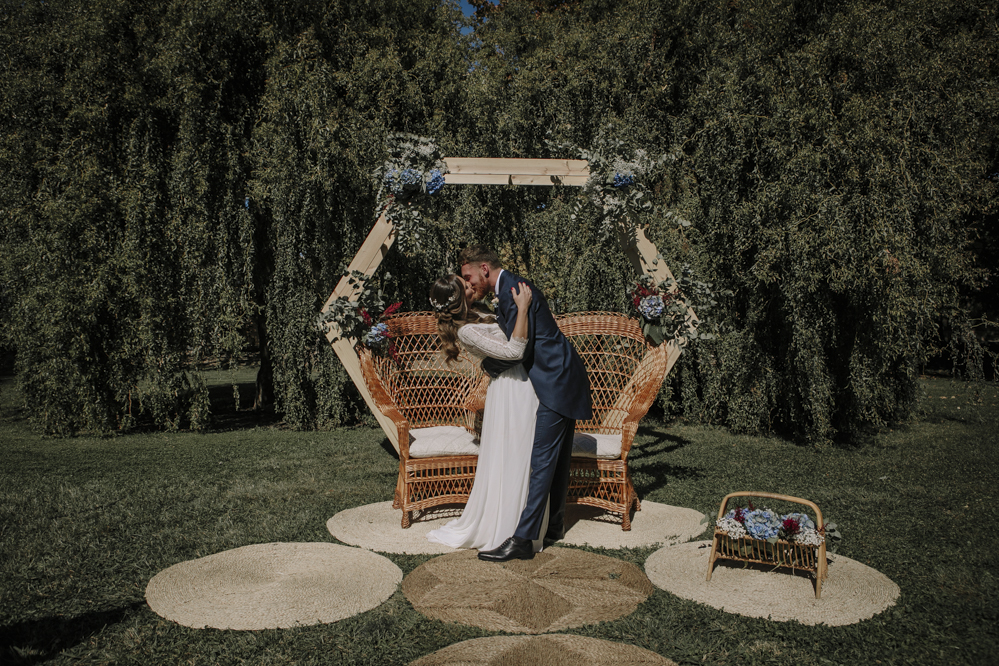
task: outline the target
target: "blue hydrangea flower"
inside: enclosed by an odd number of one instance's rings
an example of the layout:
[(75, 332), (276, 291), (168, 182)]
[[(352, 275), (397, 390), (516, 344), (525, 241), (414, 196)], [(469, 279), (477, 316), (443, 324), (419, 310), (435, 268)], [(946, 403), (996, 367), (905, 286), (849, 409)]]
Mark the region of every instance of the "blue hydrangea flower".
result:
[(385, 182), (394, 195), (398, 195), (419, 190), (422, 185), (423, 180), (422, 173), (415, 169), (407, 168), (400, 171), (394, 169), (386, 173)]
[(427, 194), (432, 195), (439, 191), (445, 184), (445, 179), (443, 175), (440, 171), (435, 169), (430, 172), (430, 178), (426, 185)]
[(620, 188), (627, 187), (634, 184), (635, 180), (633, 175), (629, 175), (618, 173), (616, 173), (614, 177), (613, 186), (616, 188)]
[(664, 312), (664, 304), (660, 296), (656, 295), (651, 295), (644, 298), (639, 302), (638, 309), (646, 319), (656, 319)]
[(399, 170), (393, 169), (386, 172), (383, 179), (385, 185), (391, 192), (396, 192), (397, 188), (396, 184), (398, 180), (399, 174)]
[(366, 335), (364, 341), (367, 346), (376, 346), (386, 340), (388, 336), (388, 326), (384, 323), (378, 323), (369, 330)]
[(781, 517), (781, 522), (789, 518), (796, 520), (800, 528), (807, 529), (815, 529), (815, 525), (808, 515), (803, 513), (790, 513)]
[(781, 526), (781, 521), (778, 515), (768, 509), (759, 509), (747, 512), (744, 516), (744, 526), (748, 534), (754, 538), (763, 540), (777, 537)]

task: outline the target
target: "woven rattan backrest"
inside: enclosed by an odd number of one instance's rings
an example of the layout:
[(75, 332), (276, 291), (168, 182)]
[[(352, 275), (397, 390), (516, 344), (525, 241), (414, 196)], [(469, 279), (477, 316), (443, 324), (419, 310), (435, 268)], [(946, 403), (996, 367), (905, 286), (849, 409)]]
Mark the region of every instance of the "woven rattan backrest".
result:
[(666, 374), (666, 356), (664, 347), (655, 347), (647, 343), (638, 321), (618, 313), (602, 312), (584, 312), (560, 316), (556, 319), (560, 329), (570, 340), (582, 359), (589, 377), (593, 407), (593, 419), (576, 423), (577, 431), (611, 434), (620, 433), (623, 421), (629, 413), (637, 410), (643, 415), (652, 403)]
[(440, 425), (459, 425), (478, 433), (477, 413), (469, 407), (474, 403), (474, 394), (480, 387), (484, 374), (476, 360), (463, 352), (455, 363), (448, 365), (443, 355), (435, 317), (430, 313), (406, 313), (390, 318), (387, 322), (392, 334), (399, 362), (388, 356), (370, 355), (372, 366), (392, 402), (413, 428), (429, 427)]

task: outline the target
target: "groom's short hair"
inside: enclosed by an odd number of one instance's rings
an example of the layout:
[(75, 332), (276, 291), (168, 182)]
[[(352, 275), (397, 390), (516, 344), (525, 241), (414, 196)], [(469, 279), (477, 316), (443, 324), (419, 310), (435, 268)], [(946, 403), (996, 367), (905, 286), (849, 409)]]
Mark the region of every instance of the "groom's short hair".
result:
[(458, 263), (459, 267), (467, 264), (472, 265), (478, 265), (484, 263), (488, 265), (493, 269), (503, 268), (498, 256), (495, 252), (483, 245), (470, 245), (460, 251)]

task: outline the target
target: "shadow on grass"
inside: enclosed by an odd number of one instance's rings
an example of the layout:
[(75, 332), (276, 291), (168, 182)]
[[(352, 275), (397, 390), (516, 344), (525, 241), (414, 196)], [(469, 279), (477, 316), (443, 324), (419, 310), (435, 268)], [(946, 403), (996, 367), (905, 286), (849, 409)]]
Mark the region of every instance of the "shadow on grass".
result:
[[(777, 572), (781, 574), (806, 579), (811, 583), (813, 593), (815, 592), (817, 580), (815, 574), (810, 571), (804, 569), (788, 566), (782, 566), (752, 562), (721, 559), (717, 559), (711, 572), (716, 571), (721, 568), (750, 570), (765, 573), (770, 573)], [(832, 565), (832, 560), (827, 557), (826, 562), (827, 567)], [(710, 548), (710, 540), (708, 544), (701, 547)]]
[(399, 454), (394, 447), (387, 437), (381, 440), (380, 445), (383, 450), (394, 458), (398, 460), (399, 458)]
[(49, 660), (58, 653), (84, 642), (110, 625), (116, 624), (131, 612), (145, 606), (145, 601), (138, 601), (131, 604), (113, 609), (88, 613), (74, 617), (56, 616), (27, 621), (0, 627), (0, 663), (11, 666), (36, 664)]
[(701, 479), (704, 475), (700, 468), (674, 464), (670, 460), (669, 454), (673, 453), (690, 444), (690, 440), (678, 436), (666, 434), (660, 430), (640, 425), (637, 435), (644, 437), (652, 437), (653, 441), (644, 444), (637, 448), (633, 448), (628, 459), (634, 485), (639, 497), (646, 497), (663, 488), (671, 481), (684, 481)]
[(212, 419), (210, 430), (214, 432), (224, 432), (274, 426), (280, 424), (283, 419), (271, 409), (261, 410), (252, 408), (256, 391), (256, 386), (254, 382), (242, 382), (234, 385), (239, 394), (239, 409), (236, 403), (232, 384), (210, 386), (208, 390), (211, 407)]

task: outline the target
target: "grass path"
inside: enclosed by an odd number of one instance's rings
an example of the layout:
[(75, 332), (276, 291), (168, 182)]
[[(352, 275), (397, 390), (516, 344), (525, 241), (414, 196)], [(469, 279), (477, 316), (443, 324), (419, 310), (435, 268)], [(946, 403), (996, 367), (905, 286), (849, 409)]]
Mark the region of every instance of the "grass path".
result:
[[(152, 576), (174, 563), (254, 543), (331, 541), (325, 520), (344, 509), (391, 499), (397, 467), (380, 431), (371, 427), (302, 433), (267, 425), (213, 433), (143, 433), (114, 438), (43, 439), (30, 430), (10, 379), (3, 379), (0, 396), (0, 664), (404, 664), (456, 642), (490, 633), (430, 620), (415, 612), (399, 591), (381, 607), (335, 624), (288, 630), (245, 632), (189, 629), (159, 618), (144, 603), (144, 588)], [(813, 499), (845, 536), (839, 552), (879, 570), (901, 586), (899, 605), (870, 620), (846, 627), (813, 627), (734, 616), (658, 591), (628, 617), (570, 632), (644, 647), (682, 664), (999, 664), (998, 534), (992, 512), (999, 483), (999, 387), (928, 379), (918, 419), (862, 448), (805, 447), (781, 440), (733, 435), (721, 429), (649, 424), (641, 429), (631, 460), (635, 483), (641, 498), (714, 514), (722, 495), (734, 490), (774, 491)], [(651, 549), (602, 551), (642, 566)], [(406, 574), (431, 557), (388, 555)]]

